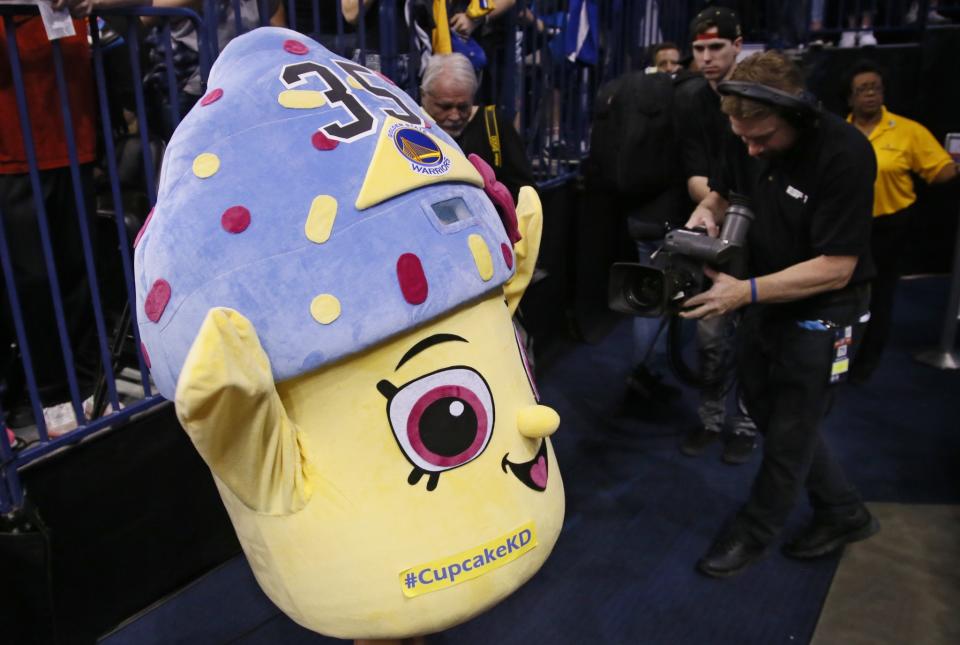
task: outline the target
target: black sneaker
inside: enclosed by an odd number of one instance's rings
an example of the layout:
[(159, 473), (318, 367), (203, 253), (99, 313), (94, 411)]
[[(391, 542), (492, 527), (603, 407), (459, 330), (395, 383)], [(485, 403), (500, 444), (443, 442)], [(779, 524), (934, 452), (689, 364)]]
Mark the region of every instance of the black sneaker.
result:
[(880, 531), (880, 524), (864, 506), (860, 506), (858, 509), (845, 517), (836, 517), (824, 515), (815, 515), (813, 521), (792, 540), (783, 546), (782, 550), (785, 555), (799, 559), (809, 559), (821, 557), (835, 552), (843, 548), (846, 544), (866, 539)]
[(662, 377), (652, 372), (644, 365), (638, 365), (627, 379), (627, 385), (634, 392), (643, 398), (653, 401), (661, 401), (675, 398), (681, 393), (678, 388), (668, 385), (662, 382)]
[(743, 464), (749, 461), (756, 445), (756, 436), (741, 432), (734, 432), (725, 441), (721, 458), (724, 463), (731, 465), (738, 465)]
[(746, 537), (733, 533), (728, 533), (715, 540), (707, 552), (697, 563), (696, 567), (698, 571), (710, 577), (721, 578), (729, 577), (738, 574), (765, 554), (765, 546), (758, 543)]
[(680, 445), (680, 452), (686, 456), (691, 457), (697, 457), (703, 454), (704, 452), (711, 444), (720, 439), (721, 435), (719, 431), (710, 430), (702, 426), (698, 426), (685, 435)]

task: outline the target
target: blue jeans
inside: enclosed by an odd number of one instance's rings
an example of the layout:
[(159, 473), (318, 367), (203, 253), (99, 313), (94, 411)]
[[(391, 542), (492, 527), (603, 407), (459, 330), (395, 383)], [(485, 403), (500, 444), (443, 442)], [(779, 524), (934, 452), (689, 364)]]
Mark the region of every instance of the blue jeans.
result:
[[(722, 432), (726, 415), (726, 395), (736, 383), (735, 366), (735, 349), (736, 333), (740, 317), (739, 311), (706, 320), (699, 320), (697, 326), (698, 352), (700, 363), (700, 371), (704, 384), (701, 388), (698, 414), (703, 425), (709, 431)], [(748, 414), (738, 392), (737, 411), (730, 418), (731, 431), (736, 434), (755, 435), (757, 431), (755, 424)]]

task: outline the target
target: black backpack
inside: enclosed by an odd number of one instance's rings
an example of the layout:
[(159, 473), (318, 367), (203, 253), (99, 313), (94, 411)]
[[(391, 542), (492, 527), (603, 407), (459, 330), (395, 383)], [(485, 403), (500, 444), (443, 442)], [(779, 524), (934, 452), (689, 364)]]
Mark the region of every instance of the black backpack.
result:
[(673, 116), (674, 80), (667, 74), (649, 74), (639, 71), (625, 74), (602, 85), (596, 97), (590, 144), (590, 153), (586, 168), (587, 179), (600, 190), (611, 190), (626, 196), (649, 198), (675, 185), (680, 172), (678, 148)]

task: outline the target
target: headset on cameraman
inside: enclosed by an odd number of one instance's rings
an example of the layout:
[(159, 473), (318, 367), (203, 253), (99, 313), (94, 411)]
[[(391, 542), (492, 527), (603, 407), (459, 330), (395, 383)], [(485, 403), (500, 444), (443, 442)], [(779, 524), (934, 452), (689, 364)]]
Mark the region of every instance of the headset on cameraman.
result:
[(820, 101), (806, 89), (795, 95), (760, 83), (741, 81), (728, 81), (719, 82), (716, 89), (721, 95), (738, 97), (755, 101), (775, 108), (786, 120), (799, 129), (807, 129), (818, 125), (822, 109)]

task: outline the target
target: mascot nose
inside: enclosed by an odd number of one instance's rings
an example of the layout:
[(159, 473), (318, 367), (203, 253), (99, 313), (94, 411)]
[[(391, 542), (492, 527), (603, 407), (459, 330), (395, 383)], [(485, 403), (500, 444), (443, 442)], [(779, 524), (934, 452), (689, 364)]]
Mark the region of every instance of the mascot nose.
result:
[(560, 425), (560, 417), (554, 409), (541, 405), (533, 405), (519, 409), (517, 416), (517, 428), (521, 435), (530, 438), (540, 438), (552, 435)]

